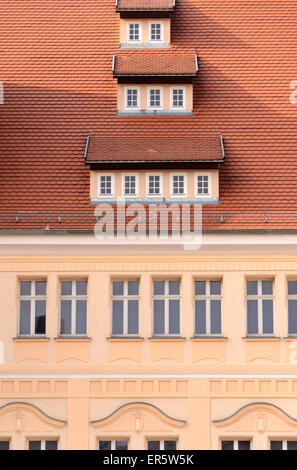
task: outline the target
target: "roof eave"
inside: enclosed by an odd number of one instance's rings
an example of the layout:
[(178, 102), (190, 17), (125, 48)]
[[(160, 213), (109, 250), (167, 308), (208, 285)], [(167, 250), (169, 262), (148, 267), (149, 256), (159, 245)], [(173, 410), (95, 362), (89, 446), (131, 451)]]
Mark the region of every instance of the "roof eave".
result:
[(186, 77), (193, 78), (197, 77), (197, 72), (193, 73), (179, 74), (120, 74), (114, 73), (114, 78), (131, 78), (135, 77), (135, 78), (139, 77), (143, 78), (158, 77), (173, 77), (171, 78), (178, 77)]

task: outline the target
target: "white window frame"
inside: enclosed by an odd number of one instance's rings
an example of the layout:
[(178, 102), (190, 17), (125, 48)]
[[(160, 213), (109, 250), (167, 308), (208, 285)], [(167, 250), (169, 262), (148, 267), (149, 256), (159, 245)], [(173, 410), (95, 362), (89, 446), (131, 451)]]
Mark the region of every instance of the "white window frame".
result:
[(116, 451), (116, 441), (127, 441), (128, 445), (127, 446), (129, 451), (129, 439), (127, 438), (118, 438), (114, 439), (110, 438), (107, 437), (107, 438), (102, 437), (97, 439), (97, 447), (99, 451), (99, 445), (100, 441), (110, 441), (111, 443), (111, 449), (112, 451)]
[[(88, 279), (60, 279), (59, 292), (59, 335), (64, 337), (65, 336), (69, 337), (82, 336), (87, 336), (87, 321), (88, 315), (87, 317), (88, 309)], [(76, 325), (76, 300), (86, 300), (86, 333), (75, 333)], [(71, 333), (61, 333), (61, 300), (71, 300)], [(76, 295), (76, 282), (81, 280), (87, 282), (87, 294), (83, 295)], [(61, 295), (62, 283), (63, 281), (72, 282), (72, 295)], [(73, 293), (75, 288), (75, 295)]]
[[(134, 198), (139, 196), (139, 177), (138, 173), (132, 173), (128, 172), (126, 173), (122, 173), (122, 197), (130, 198)], [(128, 176), (135, 176), (135, 194), (125, 194), (125, 177)]]
[[(140, 289), (140, 279), (112, 279), (112, 283), (115, 281), (123, 281), (124, 285), (123, 295), (117, 295), (111, 294), (111, 330), (112, 336), (120, 337), (135, 336), (139, 336), (140, 324), (140, 313), (139, 309), (140, 305), (140, 293), (137, 295), (128, 295), (128, 281), (137, 281)], [(123, 300), (123, 333), (117, 334), (112, 333), (113, 329), (113, 300)], [(128, 333), (128, 300), (138, 300), (138, 333)], [(105, 440), (110, 440), (109, 438)]]
[[(103, 198), (110, 198), (114, 197), (114, 173), (98, 173), (97, 180), (97, 189), (98, 197)], [(111, 194), (102, 194), (101, 191), (101, 177), (104, 176), (110, 176), (111, 178)]]
[(297, 300), (297, 293), (295, 294), (289, 294), (288, 289), (288, 282), (291, 281), (297, 281), (297, 279), (295, 278), (287, 278), (286, 282), (287, 286), (287, 312), (288, 332), (288, 336), (295, 337), (297, 336), (297, 332), (292, 333), (292, 332), (289, 331), (289, 300)]
[[(203, 199), (204, 198), (211, 198), (212, 196), (212, 174), (209, 172), (195, 172), (194, 185), (195, 183), (195, 197)], [(207, 176), (208, 178), (208, 194), (199, 194), (198, 191), (198, 176)]]
[[(163, 108), (163, 86), (151, 86), (147, 88), (147, 107), (148, 109), (157, 110), (162, 110)], [(160, 90), (160, 106), (151, 106), (150, 103), (150, 92), (151, 90), (155, 90), (158, 89)]]
[[(179, 172), (173, 172), (175, 173), (170, 173), (170, 196), (173, 198), (187, 197), (188, 189), (187, 173)], [(183, 176), (184, 178), (184, 193), (182, 194), (174, 194), (173, 191), (173, 182), (174, 176)]]
[[(288, 450), (287, 448), (288, 442), (297, 442), (297, 438), (288, 439), (278, 438), (272, 438), (270, 439), (269, 440), (269, 444), (274, 441), (281, 441), (282, 443), (282, 451), (287, 450)], [(268, 450), (271, 450), (271, 446), (270, 444), (270, 449)]]
[(165, 449), (164, 450), (165, 441), (172, 441), (176, 442), (176, 450), (178, 450), (178, 439), (176, 438), (161, 438), (163, 439), (151, 437), (147, 437), (146, 440), (146, 450), (148, 450), (148, 441), (156, 441), (160, 442), (160, 451), (164, 451)]
[[(153, 198), (158, 198), (162, 197), (163, 193), (163, 174), (158, 172), (149, 172), (151, 173), (146, 173), (146, 197)], [(159, 176), (160, 178), (160, 194), (150, 194), (149, 191), (149, 177), (152, 176)]]
[[(186, 110), (186, 87), (184, 86), (171, 86), (170, 89), (170, 109), (173, 110)], [(175, 89), (182, 89), (183, 91), (183, 107), (179, 107), (173, 106), (173, 90), (177, 90)]]
[[(140, 87), (138, 86), (125, 86), (124, 89), (124, 107), (125, 111), (130, 111), (132, 112), (140, 109), (140, 99), (141, 101)], [(129, 107), (128, 104), (128, 90), (137, 90), (137, 107)]]
[[(35, 322), (36, 318), (35, 314), (36, 310), (36, 300), (45, 300), (47, 303), (47, 279), (19, 279), (19, 294), (18, 323), (18, 334), (22, 336), (35, 336), (46, 335), (46, 329), (44, 333), (35, 333)], [(30, 333), (20, 333), (20, 300), (30, 300)], [(21, 287), (21, 282), (27, 282), (25, 281), (31, 282), (31, 295), (21, 295), (20, 291)], [(46, 282), (46, 295), (35, 295), (36, 289), (36, 282)], [(45, 315), (46, 317), (46, 312)]]
[(252, 439), (250, 438), (244, 438), (236, 439), (230, 438), (226, 437), (228, 438), (221, 438), (220, 441), (220, 448), (222, 451), (222, 442), (225, 441), (233, 441), (234, 444), (233, 447), (234, 452), (235, 450), (238, 451), (239, 449), (239, 441), (249, 441), (250, 443), (250, 450), (252, 450)]
[(57, 450), (59, 450), (59, 441), (58, 439), (50, 438), (41, 439), (35, 438), (28, 438), (27, 443), (27, 450), (29, 450), (29, 442), (36, 441), (41, 442), (41, 449), (39, 450), (45, 451), (46, 449), (46, 441), (53, 441), (57, 442)]
[(11, 438), (9, 438), (1, 437), (0, 440), (0, 442), (8, 442), (8, 450), (11, 450)]
[[(157, 21), (150, 21), (148, 24), (148, 39), (149, 43), (162, 43), (164, 40), (164, 22), (157, 19), (155, 20)], [(152, 24), (159, 24), (161, 25), (161, 29), (160, 32), (161, 38), (156, 40), (151, 38), (152, 32), (151, 33)]]
[[(153, 297), (152, 295), (153, 303), (153, 316), (152, 320), (153, 324), (153, 337), (157, 336), (158, 337), (160, 336), (165, 337), (169, 337), (174, 336), (172, 337), (180, 336), (181, 328), (181, 279), (153, 279)], [(179, 300), (180, 312), (180, 316), (179, 320), (180, 326), (180, 331), (177, 333), (169, 333), (169, 300)], [(164, 333), (155, 333), (154, 316), (154, 300), (164, 300)], [(169, 294), (169, 281), (178, 281), (180, 284), (180, 294)], [(154, 281), (164, 281), (165, 284), (164, 289), (164, 295), (158, 294), (154, 294)], [(153, 440), (158, 440), (157, 438)]]
[[(275, 332), (269, 333), (263, 333), (263, 309), (262, 300), (272, 300), (273, 304), (273, 327), (275, 318), (274, 313), (274, 279), (270, 278), (271, 279), (250, 279), (246, 278), (246, 287), (245, 285), (246, 293), (246, 331), (247, 336), (273, 336)], [(248, 319), (247, 304), (247, 300), (257, 300), (258, 314), (258, 333), (248, 333)], [(272, 295), (267, 295), (259, 294), (259, 292), (262, 292), (262, 281), (272, 281)], [(257, 281), (257, 289), (258, 295), (247, 295), (247, 281)]]
[[(223, 327), (222, 322), (222, 295), (223, 279), (195, 279), (194, 282), (194, 332), (195, 336), (221, 336)], [(206, 320), (206, 333), (196, 333), (195, 314), (195, 300), (205, 300)], [(221, 300), (221, 333), (211, 333), (211, 300)], [(199, 294), (195, 294), (195, 281), (201, 281), (206, 283), (205, 295)], [(221, 294), (210, 294), (210, 285), (211, 281), (220, 282), (221, 284)]]
[[(127, 24), (127, 43), (133, 43), (137, 44), (141, 42), (142, 42), (142, 22), (140, 21), (128, 21)], [(133, 25), (138, 24), (139, 26), (139, 38), (138, 40), (134, 39), (130, 39), (130, 25), (133, 24)]]

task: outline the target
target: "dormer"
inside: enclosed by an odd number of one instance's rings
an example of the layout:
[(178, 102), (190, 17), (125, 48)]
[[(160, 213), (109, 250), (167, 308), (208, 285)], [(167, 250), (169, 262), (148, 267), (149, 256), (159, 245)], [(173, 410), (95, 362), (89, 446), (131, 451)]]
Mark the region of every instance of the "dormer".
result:
[(120, 48), (166, 48), (170, 47), (170, 31), (171, 27), (170, 20), (170, 16), (174, 10), (175, 6), (175, 0), (117, 0), (116, 9), (120, 14)]
[(117, 107), (119, 115), (191, 115), (193, 111), (193, 81), (196, 77), (198, 72), (198, 60), (196, 54), (179, 54), (167, 52), (162, 54), (158, 52), (145, 52), (131, 55), (127, 54), (121, 54), (113, 57), (113, 75), (118, 81), (118, 103)]

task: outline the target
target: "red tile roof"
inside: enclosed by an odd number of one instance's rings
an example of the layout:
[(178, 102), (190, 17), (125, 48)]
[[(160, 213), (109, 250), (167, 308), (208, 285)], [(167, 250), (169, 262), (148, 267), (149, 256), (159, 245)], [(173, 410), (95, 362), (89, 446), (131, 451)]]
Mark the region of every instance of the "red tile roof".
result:
[[(172, 50), (182, 55), (197, 49), (199, 57), (199, 75), (194, 84), (194, 114), (190, 116), (117, 116), (117, 84), (111, 72), (112, 56), (119, 52), (119, 17), (111, 0), (39, 0), (15, 1), (6, 2), (0, 17), (1, 41), (0, 80), (4, 82), (5, 102), (0, 108), (0, 210), (93, 210), (89, 203), (89, 167), (85, 165), (84, 153), (87, 136), (122, 136), (134, 138), (139, 136), (182, 137), (224, 136), (226, 159), (220, 171), (220, 205), (205, 208), (210, 211), (233, 211), (237, 214), (247, 211), (268, 211), (268, 223), (262, 226), (269, 228), (276, 224), (283, 226), (297, 226), (294, 216), (282, 217), (278, 223), (269, 217), (270, 211), (297, 211), (297, 105), (290, 101), (290, 84), (297, 79), (296, 61), (297, 39), (296, 28), (297, 0), (249, 0), (177, 0), (171, 28)], [(218, 218), (214, 217), (214, 226), (225, 227)], [(243, 226), (252, 225), (248, 218), (241, 222)], [(15, 227), (14, 216), (10, 226)]]
[(203, 162), (209, 161), (223, 162), (223, 156), (220, 138), (208, 137), (200, 137), (196, 138), (186, 137), (137, 137), (132, 139), (129, 137), (91, 137), (89, 142), (86, 162), (121, 161), (129, 162), (136, 161), (196, 161)]
[(174, 7), (174, 0), (118, 0), (117, 9), (118, 10), (147, 10), (145, 11), (152, 10), (154, 11), (159, 10), (166, 10), (173, 9)]
[(150, 53), (147, 50), (146, 53), (130, 54), (123, 53), (115, 57), (114, 76), (118, 77), (125, 76), (149, 76), (153, 75), (168, 76), (197, 76), (197, 70), (195, 54), (163, 53), (158, 52)]

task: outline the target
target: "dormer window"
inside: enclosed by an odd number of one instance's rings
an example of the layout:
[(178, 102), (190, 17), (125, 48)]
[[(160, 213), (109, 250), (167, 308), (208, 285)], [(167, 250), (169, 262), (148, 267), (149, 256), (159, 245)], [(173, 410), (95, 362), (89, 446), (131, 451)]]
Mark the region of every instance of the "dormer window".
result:
[(185, 174), (176, 173), (171, 175), (171, 197), (186, 196), (187, 194), (187, 175)]
[(128, 35), (127, 33), (128, 38), (128, 42), (141, 41), (141, 23), (137, 22), (130, 22), (127, 24), (128, 28)]
[(123, 196), (134, 196), (134, 197), (138, 196), (138, 175), (136, 174), (125, 174), (124, 173), (122, 182), (123, 186)]
[(140, 95), (140, 91), (138, 87), (126, 87), (125, 90), (125, 109), (128, 110), (135, 110), (139, 109)]
[(161, 196), (162, 192), (162, 175), (160, 174), (148, 174), (147, 177), (147, 195), (148, 197)]
[(157, 22), (152, 22), (154, 23), (150, 23), (149, 28), (149, 41), (152, 42), (162, 42), (163, 40), (163, 23), (161, 22), (155, 23)]
[(185, 109), (185, 87), (172, 87), (171, 90), (171, 108), (174, 109), (178, 109), (182, 110)]
[(110, 197), (114, 196), (114, 175), (112, 174), (99, 174), (98, 177), (98, 195), (101, 196), (106, 197)]
[(196, 176), (196, 184), (195, 182), (196, 189), (195, 189), (197, 198), (198, 197), (209, 196), (211, 195), (211, 175), (208, 173), (197, 173)]
[(152, 109), (161, 109), (162, 107), (162, 88), (160, 87), (149, 87), (148, 90), (148, 107)]

